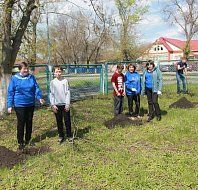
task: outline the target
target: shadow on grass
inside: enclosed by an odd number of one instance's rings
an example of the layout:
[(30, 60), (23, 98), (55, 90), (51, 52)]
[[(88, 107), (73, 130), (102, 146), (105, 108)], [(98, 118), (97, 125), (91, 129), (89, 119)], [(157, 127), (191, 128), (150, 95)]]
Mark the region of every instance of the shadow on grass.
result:
[[(49, 130), (44, 132), (44, 133), (33, 138), (32, 141), (33, 143), (37, 143), (42, 141), (46, 139), (46, 138), (50, 138), (58, 136), (58, 132), (56, 128)], [(89, 132), (91, 128), (91, 126), (88, 126), (82, 129), (79, 129), (75, 132), (77, 133), (76, 136), (78, 138), (82, 138), (80, 139), (84, 138), (84, 135), (88, 133), (89, 133)]]
[(161, 115), (164, 116), (162, 115), (167, 115), (168, 112), (165, 110), (161, 110)]
[(48, 131), (46, 131), (42, 134), (37, 136), (32, 139), (32, 142), (36, 143), (40, 142), (45, 139), (47, 138), (51, 138), (57, 136), (58, 135), (57, 130), (58, 129), (52, 129)]
[(80, 139), (84, 138), (84, 135), (90, 132), (91, 126), (86, 126), (85, 128), (79, 129), (75, 132), (77, 133), (76, 136), (78, 138), (82, 138)]
[[(145, 114), (148, 115), (148, 109), (146, 109), (142, 107), (140, 109), (140, 116), (142, 116), (142, 118)], [(162, 115), (167, 115), (168, 112), (165, 110), (161, 110), (161, 115), (164, 116)], [(129, 113), (125, 114), (128, 116), (129, 116)]]

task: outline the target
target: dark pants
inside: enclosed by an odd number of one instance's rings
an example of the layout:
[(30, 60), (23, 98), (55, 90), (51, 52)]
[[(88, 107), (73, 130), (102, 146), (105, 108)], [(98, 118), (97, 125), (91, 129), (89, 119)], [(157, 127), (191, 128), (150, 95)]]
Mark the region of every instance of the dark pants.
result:
[(157, 117), (161, 116), (161, 112), (158, 102), (158, 94), (154, 92), (153, 94), (152, 89), (146, 89), (146, 93), (148, 102), (149, 114), (150, 117), (154, 117), (156, 115)]
[(19, 144), (23, 144), (24, 142), (24, 128), (26, 132), (25, 135), (25, 142), (28, 143), (30, 141), (32, 132), (32, 122), (33, 118), (34, 106), (30, 106), (32, 107), (15, 107), (15, 109), (17, 117), (17, 139)]
[(136, 105), (135, 110), (135, 115), (138, 115), (140, 111), (140, 96), (138, 93), (137, 95), (135, 94), (133, 95), (127, 95), (128, 101), (128, 105), (129, 113), (132, 114), (133, 112), (133, 100), (135, 103), (135, 107)]
[(124, 97), (122, 96), (114, 96), (114, 114), (117, 115), (122, 113), (123, 109), (123, 103)]
[(59, 137), (65, 138), (64, 137), (64, 132), (63, 128), (64, 124), (63, 125), (63, 120), (64, 118), (64, 122), (66, 127), (66, 131), (67, 137), (71, 137), (72, 136), (71, 131), (71, 126), (70, 111), (67, 112), (64, 110), (65, 106), (57, 106), (58, 108), (57, 114), (56, 112), (55, 115), (57, 124)]

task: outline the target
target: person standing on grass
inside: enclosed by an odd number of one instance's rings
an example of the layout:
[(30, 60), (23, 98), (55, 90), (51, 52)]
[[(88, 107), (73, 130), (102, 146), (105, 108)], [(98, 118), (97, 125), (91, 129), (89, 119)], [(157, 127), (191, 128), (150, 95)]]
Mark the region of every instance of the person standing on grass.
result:
[[(125, 75), (125, 81), (126, 95), (128, 99), (128, 107), (130, 116), (134, 116), (139, 118), (140, 110), (140, 102), (141, 84), (141, 79), (140, 74), (136, 72), (136, 66), (132, 64), (129, 64), (128, 66), (128, 70), (126, 74)], [(133, 114), (133, 101), (134, 101), (136, 106), (135, 107), (135, 111)]]
[[(180, 60), (177, 64), (176, 62), (176, 71), (177, 87), (177, 94), (183, 93), (186, 94), (187, 92), (187, 84), (186, 80), (187, 72), (187, 59), (186, 57), (182, 57), (181, 62)], [(182, 82), (183, 90), (180, 89), (180, 88)]]
[(157, 68), (152, 60), (149, 60), (147, 64), (146, 65), (146, 69), (143, 74), (142, 79), (142, 95), (146, 94), (147, 95), (149, 114), (148, 112), (148, 117), (147, 122), (151, 121), (154, 117), (156, 115), (158, 121), (162, 120), (161, 119), (161, 112), (158, 101), (158, 95), (160, 95), (162, 94), (161, 89), (162, 91), (162, 75), (161, 71)]
[(122, 72), (124, 67), (122, 66), (124, 65), (119, 64), (118, 66), (117, 64), (117, 69), (113, 75), (111, 79), (111, 80), (112, 85), (114, 89), (113, 95), (114, 93), (114, 115), (117, 116), (117, 115), (122, 113), (123, 109), (123, 102), (125, 94), (124, 77), (123, 73)]
[(55, 66), (54, 68), (54, 72), (55, 78), (51, 81), (50, 86), (50, 101), (53, 111), (55, 115), (58, 129), (58, 132), (59, 136), (58, 141), (60, 144), (65, 140), (63, 126), (63, 118), (65, 123), (67, 136), (70, 142), (72, 137), (71, 128), (70, 109), (70, 89), (69, 85), (68, 80), (62, 77), (62, 73), (63, 69), (59, 66)]
[[(36, 81), (35, 77), (31, 74), (29, 72), (28, 64), (25, 62), (23, 62), (18, 65), (19, 72), (12, 76), (8, 89), (7, 104), (8, 109), (8, 113), (11, 113), (13, 108), (14, 108), (16, 113), (17, 119), (17, 135), (18, 145), (19, 143), (18, 149), (21, 151), (30, 143), (32, 131), (32, 124), (33, 116), (35, 105), (35, 98), (37, 98), (40, 102), (42, 104), (45, 102), (42, 98), (42, 93)], [(24, 140), (24, 128), (25, 130), (25, 143)]]

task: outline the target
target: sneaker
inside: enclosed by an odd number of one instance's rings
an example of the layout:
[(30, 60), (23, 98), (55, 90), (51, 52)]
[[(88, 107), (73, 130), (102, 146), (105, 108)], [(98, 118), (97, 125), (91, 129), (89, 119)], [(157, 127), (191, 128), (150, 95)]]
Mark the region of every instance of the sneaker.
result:
[(129, 112), (129, 116), (132, 116), (133, 114), (133, 112)]
[(147, 120), (147, 122), (149, 122), (155, 118), (153, 116), (149, 116)]
[(58, 140), (59, 143), (61, 144), (64, 140), (64, 138), (63, 137), (59, 137)]
[(188, 94), (188, 91), (183, 91), (183, 94)]
[(139, 115), (135, 116), (139, 119), (143, 118)]
[(25, 148), (24, 144), (19, 144), (18, 146), (18, 150), (19, 152), (23, 152), (24, 150), (24, 146)]
[(161, 116), (157, 116), (157, 121), (161, 121)]
[(131, 120), (134, 121), (136, 118), (132, 116), (128, 118)]
[(35, 146), (35, 143), (31, 141), (26, 141), (25, 144), (25, 146)]
[(68, 137), (68, 142), (71, 143), (73, 143), (73, 138), (71, 136), (69, 139)]

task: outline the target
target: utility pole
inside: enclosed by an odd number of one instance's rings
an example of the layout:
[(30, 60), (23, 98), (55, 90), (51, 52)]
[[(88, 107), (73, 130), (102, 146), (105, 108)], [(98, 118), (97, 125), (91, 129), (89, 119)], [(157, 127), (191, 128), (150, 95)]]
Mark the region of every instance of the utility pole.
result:
[(46, 17), (47, 31), (47, 47), (48, 57), (47, 61), (48, 65), (51, 65), (51, 44), (50, 40), (49, 27), (49, 19), (48, 6), (48, 2), (46, 2)]

